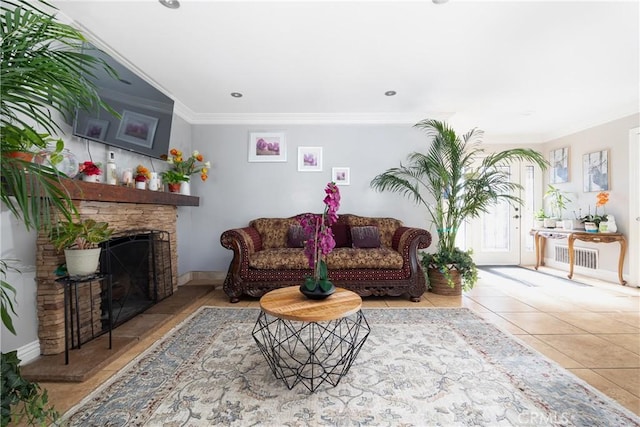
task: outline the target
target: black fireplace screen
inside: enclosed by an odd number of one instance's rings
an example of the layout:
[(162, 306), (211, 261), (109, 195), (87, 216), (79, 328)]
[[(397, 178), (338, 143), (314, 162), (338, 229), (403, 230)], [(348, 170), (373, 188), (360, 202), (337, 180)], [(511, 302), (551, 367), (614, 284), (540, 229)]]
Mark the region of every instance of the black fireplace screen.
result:
[[(101, 270), (111, 275), (111, 280), (105, 280), (101, 294), (102, 304), (102, 331), (108, 330), (109, 315), (107, 307), (112, 306), (112, 327), (116, 327), (146, 310), (155, 304), (173, 293), (170, 240), (168, 232), (152, 230), (130, 230), (125, 233), (115, 235), (107, 242), (102, 245), (103, 249), (101, 256)], [(108, 304), (108, 292), (107, 287), (111, 281), (111, 304)]]

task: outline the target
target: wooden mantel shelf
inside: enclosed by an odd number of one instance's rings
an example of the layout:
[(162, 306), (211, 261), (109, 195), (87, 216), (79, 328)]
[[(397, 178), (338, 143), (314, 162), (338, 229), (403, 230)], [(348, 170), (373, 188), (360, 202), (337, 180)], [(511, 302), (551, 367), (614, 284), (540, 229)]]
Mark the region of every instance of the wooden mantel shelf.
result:
[(80, 180), (62, 179), (61, 184), (69, 193), (72, 200), (100, 201), (105, 202), (128, 203), (153, 204), (180, 206), (199, 206), (199, 197), (159, 191), (142, 190), (121, 186), (109, 185), (102, 183), (97, 183), (85, 182)]

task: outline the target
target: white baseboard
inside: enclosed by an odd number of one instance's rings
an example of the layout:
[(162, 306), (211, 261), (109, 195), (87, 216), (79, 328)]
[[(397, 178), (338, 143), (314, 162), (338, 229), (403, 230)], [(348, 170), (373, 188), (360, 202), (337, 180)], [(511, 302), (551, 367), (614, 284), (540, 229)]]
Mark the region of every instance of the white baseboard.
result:
[(40, 344), (38, 340), (36, 340), (21, 347), (17, 349), (17, 355), (21, 362), (19, 363), (22, 365), (27, 363), (35, 359), (40, 356)]
[(188, 272), (178, 277), (178, 286), (181, 286), (193, 280), (209, 280), (217, 282), (222, 282), (225, 280), (227, 273), (222, 271), (191, 271), (193, 272)]
[(182, 275), (178, 276), (178, 286), (181, 286), (187, 283), (192, 280), (192, 272), (189, 272)]

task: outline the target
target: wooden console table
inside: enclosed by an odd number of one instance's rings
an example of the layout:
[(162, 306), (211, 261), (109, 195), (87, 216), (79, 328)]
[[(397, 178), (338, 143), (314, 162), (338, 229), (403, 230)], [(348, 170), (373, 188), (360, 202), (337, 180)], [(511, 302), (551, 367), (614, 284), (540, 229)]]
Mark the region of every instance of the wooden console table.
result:
[(626, 255), (627, 243), (623, 234), (619, 233), (593, 233), (577, 230), (549, 229), (532, 229), (530, 234), (534, 236), (536, 259), (535, 269), (544, 264), (545, 239), (568, 239), (569, 269), (568, 279), (571, 279), (573, 275), (574, 263), (574, 244), (575, 240), (596, 243), (607, 243), (620, 242), (620, 250), (618, 264), (618, 271), (619, 283), (623, 285), (627, 284), (622, 275), (625, 253)]

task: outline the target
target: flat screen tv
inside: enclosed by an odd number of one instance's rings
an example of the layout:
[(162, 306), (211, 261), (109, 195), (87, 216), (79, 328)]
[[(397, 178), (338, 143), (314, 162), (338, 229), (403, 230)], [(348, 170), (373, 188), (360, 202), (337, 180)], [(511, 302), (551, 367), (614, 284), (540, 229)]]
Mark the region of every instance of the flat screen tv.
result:
[(99, 66), (95, 69), (92, 76), (87, 76), (95, 85), (102, 100), (120, 114), (120, 119), (102, 108), (97, 111), (88, 111), (79, 109), (74, 113), (73, 134), (77, 136), (155, 158), (166, 158), (169, 148), (174, 104), (173, 100), (107, 54), (88, 43), (82, 52), (101, 58), (118, 73), (117, 79)]

